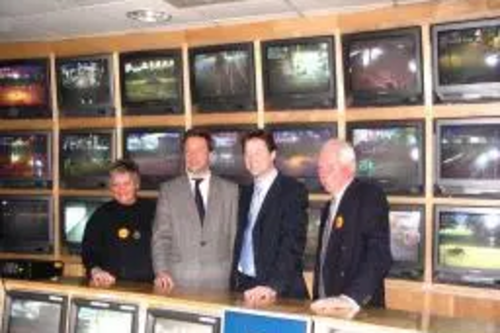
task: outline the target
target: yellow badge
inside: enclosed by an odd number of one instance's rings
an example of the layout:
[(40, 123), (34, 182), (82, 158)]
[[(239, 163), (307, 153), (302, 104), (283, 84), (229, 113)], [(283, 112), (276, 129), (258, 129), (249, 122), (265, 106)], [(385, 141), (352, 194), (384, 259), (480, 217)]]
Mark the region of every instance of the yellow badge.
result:
[(124, 227), (119, 229), (117, 234), (120, 239), (127, 239), (129, 237), (130, 233), (130, 231), (126, 228)]
[(344, 220), (342, 216), (338, 216), (336, 220), (335, 221), (335, 227), (336, 229), (340, 229), (342, 228), (344, 224)]

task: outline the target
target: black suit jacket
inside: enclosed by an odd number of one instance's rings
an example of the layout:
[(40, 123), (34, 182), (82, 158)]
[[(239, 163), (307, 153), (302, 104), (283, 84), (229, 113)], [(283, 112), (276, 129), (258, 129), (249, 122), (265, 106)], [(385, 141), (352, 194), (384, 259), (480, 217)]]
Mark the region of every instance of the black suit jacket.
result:
[(389, 216), (389, 207), (383, 191), (375, 185), (355, 179), (346, 189), (343, 196), (333, 221), (327, 221), (328, 217), (329, 203), (324, 208), (321, 223), (313, 289), (313, 297), (318, 299), (318, 292), (320, 257), (323, 231), (327, 223), (333, 227), (331, 232), (323, 268), (323, 277), (326, 296), (335, 296), (344, 294), (352, 298), (361, 306), (374, 306), (381, 307), (385, 306), (384, 297), (384, 279), (391, 265), (391, 257), (388, 214)]
[[(303, 276), (303, 255), (306, 241), (308, 196), (304, 185), (294, 179), (278, 173), (263, 202), (253, 230), (253, 243), (256, 272), (256, 279), (259, 285), (265, 285), (271, 287), (282, 297), (299, 298), (307, 298), (308, 294)], [(245, 231), (248, 221), (247, 217), (253, 192), (253, 185), (241, 188), (239, 207), (239, 220), (234, 249), (233, 264), (233, 270), (231, 285), (235, 289), (235, 279)]]

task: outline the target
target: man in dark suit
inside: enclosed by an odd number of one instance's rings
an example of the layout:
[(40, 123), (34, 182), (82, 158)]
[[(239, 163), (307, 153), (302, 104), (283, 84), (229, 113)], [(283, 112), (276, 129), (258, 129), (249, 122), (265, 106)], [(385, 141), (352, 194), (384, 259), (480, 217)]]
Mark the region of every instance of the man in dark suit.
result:
[(244, 293), (245, 302), (251, 306), (259, 306), (273, 303), (278, 296), (302, 299), (308, 297), (303, 274), (303, 256), (306, 240), (307, 214), (308, 199), (305, 187), (297, 181), (278, 172), (274, 164), (276, 156), (276, 146), (272, 134), (260, 129), (249, 133), (244, 137), (242, 143), (246, 167), (253, 177), (253, 184), (242, 188), (239, 204), (239, 221), (235, 243), (231, 284), (233, 289)]
[(333, 198), (323, 211), (319, 238), (313, 290), (313, 297), (316, 301), (311, 304), (313, 311), (324, 314), (351, 312), (355, 313), (363, 306), (384, 307), (384, 279), (391, 265), (391, 259), (388, 214), (389, 206), (383, 191), (375, 185), (355, 179), (356, 163), (354, 150), (348, 143), (333, 138), (325, 143), (320, 153), (318, 163), (318, 173), (320, 181), (325, 189)]

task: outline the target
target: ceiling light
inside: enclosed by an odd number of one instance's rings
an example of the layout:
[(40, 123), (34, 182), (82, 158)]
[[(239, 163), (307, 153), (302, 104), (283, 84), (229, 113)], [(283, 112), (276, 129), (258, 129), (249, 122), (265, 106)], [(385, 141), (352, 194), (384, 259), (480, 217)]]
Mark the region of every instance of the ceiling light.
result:
[(143, 22), (152, 23), (158, 23), (167, 22), (171, 20), (172, 16), (166, 12), (160, 11), (151, 10), (143, 9), (135, 10), (127, 12), (126, 16), (131, 19)]

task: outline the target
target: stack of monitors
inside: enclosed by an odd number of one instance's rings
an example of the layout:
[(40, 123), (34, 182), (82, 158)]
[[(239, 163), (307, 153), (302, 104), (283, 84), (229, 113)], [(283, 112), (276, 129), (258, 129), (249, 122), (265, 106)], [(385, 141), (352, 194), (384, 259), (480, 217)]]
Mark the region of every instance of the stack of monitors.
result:
[(50, 76), (48, 59), (24, 59), (22, 60), (9, 60), (0, 62), (0, 118), (50, 118), (52, 114), (50, 98)]
[(285, 332), (288, 333), (309, 333), (312, 327), (311, 319), (307, 316), (291, 315), (281, 313), (277, 314), (268, 312), (239, 309), (227, 309), (224, 314), (224, 325), (223, 332), (228, 333), (254, 332), (265, 333)]
[(100, 333), (109, 332), (132, 333), (138, 332), (138, 306), (134, 304), (127, 304), (104, 301), (105, 300), (92, 300), (76, 298), (72, 300), (69, 328), (69, 333)]
[(344, 59), (344, 73), (347, 104), (353, 106), (409, 105), (422, 103), (423, 97), (422, 63), (421, 46), (421, 35), (419, 26), (394, 30), (389, 30), (359, 33), (343, 35), (342, 39)]
[(124, 130), (124, 156), (135, 161), (138, 165), (141, 176), (141, 189), (157, 189), (161, 183), (177, 176), (181, 174), (183, 165), (182, 152), (182, 142), (183, 130), (179, 128), (135, 128)]
[(390, 243), (393, 262), (389, 275), (396, 278), (411, 279), (421, 279), (423, 275), (424, 255), (424, 248), (425, 244), (424, 239), (425, 234), (424, 227), (424, 207), (416, 205), (391, 205), (389, 217), (390, 227)]
[(18, 132), (0, 133), (0, 184), (4, 187), (36, 187), (49, 188), (52, 183), (52, 135), (48, 132), (35, 132)]
[(432, 44), (434, 90), (436, 101), (445, 103), (456, 102), (476, 102), (500, 99), (500, 44), (498, 40), (500, 36), (500, 18), (489, 19), (433, 25), (431, 30)]
[(86, 56), (70, 58), (57, 58), (56, 64), (58, 100), (58, 104), (61, 115), (70, 117), (73, 116), (83, 117), (100, 116), (114, 116), (113, 80), (112, 71), (112, 61), (110, 55), (99, 55), (97, 56)]
[(467, 119), (440, 119), (436, 121), (436, 140), (435, 144), (436, 158), (435, 172), (436, 176), (436, 193), (444, 195), (456, 195), (487, 196), (498, 197), (500, 193), (500, 118), (469, 118)]
[(46, 196), (23, 196), (0, 196), (0, 251), (5, 252), (39, 253), (51, 253), (53, 246), (53, 208), (51, 198)]
[(161, 309), (149, 309), (148, 311), (146, 329), (145, 333), (156, 333), (179, 332), (186, 333), (220, 333), (220, 318), (214, 316), (188, 312), (184, 312)]
[(12, 290), (7, 292), (5, 302), (2, 330), (3, 333), (21, 333), (26, 332), (49, 333), (62, 333), (66, 332), (67, 297), (56, 294), (52, 294), (29, 292)]
[(265, 41), (262, 45), (263, 72), (264, 80), (265, 110), (310, 109), (318, 109), (333, 108), (335, 104), (334, 41), (332, 36), (319, 36), (307, 38)]
[(423, 152), (424, 144), (423, 121), (392, 121), (386, 122), (374, 121), (372, 122), (356, 122), (347, 124), (347, 137), (355, 149), (357, 161), (357, 177), (376, 182), (389, 194), (399, 194), (414, 195), (423, 193), (424, 183), (424, 169)]
[(276, 143), (278, 147), (276, 161), (277, 168), (286, 175), (296, 178), (305, 184), (309, 191), (317, 193), (322, 192), (322, 188), (317, 177), (317, 158), (322, 145), (329, 139), (336, 137), (336, 124), (330, 124), (292, 125), (270, 125), (266, 126), (273, 134)]
[(500, 284), (500, 209), (491, 207), (445, 206), (436, 206), (435, 213), (434, 263), (435, 277), (437, 281), (493, 287), (497, 288)]
[(110, 200), (110, 198), (100, 197), (65, 197), (61, 199), (61, 221), (63, 242), (70, 254), (79, 254), (81, 250), (81, 245), (86, 226), (90, 218), (97, 208), (98, 208), (106, 202)]
[(108, 168), (116, 156), (115, 149), (115, 136), (113, 130), (81, 130), (77, 131), (62, 131), (60, 137), (60, 183), (63, 188), (104, 188), (107, 186), (108, 174)]
[(183, 112), (182, 77), (182, 60), (180, 50), (156, 50), (152, 51), (133, 52), (120, 54), (120, 81), (122, 105), (124, 114), (128, 115), (133, 114), (177, 114)]
[(191, 79), (191, 93), (193, 101), (193, 110), (201, 112), (228, 111), (247, 111), (256, 109), (255, 92), (255, 80), (253, 47), (253, 43), (241, 43), (193, 48), (189, 50), (189, 64)]

